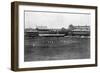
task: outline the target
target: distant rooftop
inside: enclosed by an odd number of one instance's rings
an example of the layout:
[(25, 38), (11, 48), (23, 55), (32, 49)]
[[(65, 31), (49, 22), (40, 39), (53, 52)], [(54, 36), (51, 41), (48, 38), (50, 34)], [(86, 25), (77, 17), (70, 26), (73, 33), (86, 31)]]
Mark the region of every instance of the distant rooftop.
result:
[(73, 31), (90, 31), (90, 26), (69, 26), (69, 30), (70, 29)]
[(47, 26), (36, 26), (36, 28), (41, 29), (47, 29)]

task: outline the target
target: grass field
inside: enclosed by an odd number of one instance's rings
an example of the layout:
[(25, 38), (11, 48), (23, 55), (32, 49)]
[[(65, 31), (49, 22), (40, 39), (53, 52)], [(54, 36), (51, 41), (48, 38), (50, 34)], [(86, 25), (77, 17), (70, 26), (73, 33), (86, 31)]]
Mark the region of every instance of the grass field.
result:
[(24, 51), (24, 61), (38, 61), (53, 60), (61, 60), (76, 59), (85, 59), (90, 58), (90, 38), (73, 37), (34, 37), (32, 38), (25, 38), (24, 43), (24, 48), (25, 46)]

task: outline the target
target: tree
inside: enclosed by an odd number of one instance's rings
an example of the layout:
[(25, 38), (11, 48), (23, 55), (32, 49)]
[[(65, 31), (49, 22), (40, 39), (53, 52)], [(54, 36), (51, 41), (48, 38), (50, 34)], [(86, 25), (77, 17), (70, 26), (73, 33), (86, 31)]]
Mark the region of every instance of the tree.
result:
[(75, 29), (73, 28), (75, 27), (71, 24), (70, 24), (68, 29), (71, 30)]
[(67, 30), (63, 27), (62, 26), (61, 31), (65, 31)]

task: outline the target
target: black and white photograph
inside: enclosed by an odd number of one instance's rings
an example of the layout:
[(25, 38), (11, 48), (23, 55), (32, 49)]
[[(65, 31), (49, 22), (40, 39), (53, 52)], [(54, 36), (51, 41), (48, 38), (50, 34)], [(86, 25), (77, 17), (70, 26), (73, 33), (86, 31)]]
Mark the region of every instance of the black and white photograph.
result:
[(97, 66), (97, 7), (95, 6), (72, 5), (66, 4), (58, 4), (42, 3), (22, 2), (13, 2), (12, 5), (12, 10), (11, 8), (12, 13), (11, 18), (12, 16), (11, 22), (12, 20), (11, 27), (12, 40), (11, 59), (11, 64), (12, 70), (16, 71), (35, 70), (52, 69), (65, 68), (84, 67), (88, 67)]
[(90, 28), (91, 30), (90, 23), (91, 14), (89, 13), (82, 13), (66, 12), (62, 12), (44, 11), (24, 11), (25, 24), (24, 33), (24, 60), (25, 62), (30, 61), (37, 61), (54, 60), (61, 60), (78, 59), (85, 59), (90, 58)]

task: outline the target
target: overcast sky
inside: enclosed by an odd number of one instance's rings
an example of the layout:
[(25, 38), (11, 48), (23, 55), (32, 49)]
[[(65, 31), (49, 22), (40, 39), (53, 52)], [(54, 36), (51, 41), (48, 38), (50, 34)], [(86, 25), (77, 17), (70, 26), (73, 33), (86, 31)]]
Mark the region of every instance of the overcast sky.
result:
[(85, 14), (71, 13), (58, 13), (44, 12), (34, 12), (30, 11), (32, 12), (27, 11), (26, 13), (25, 11), (25, 28), (36, 28), (36, 26), (47, 26), (47, 28), (60, 28), (65, 27), (63, 28), (68, 28), (69, 25), (72, 24), (76, 26), (78, 25), (82, 26), (86, 25), (90, 25), (90, 14)]

